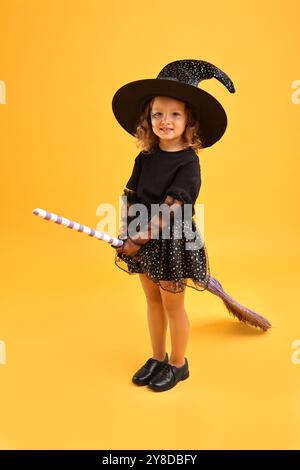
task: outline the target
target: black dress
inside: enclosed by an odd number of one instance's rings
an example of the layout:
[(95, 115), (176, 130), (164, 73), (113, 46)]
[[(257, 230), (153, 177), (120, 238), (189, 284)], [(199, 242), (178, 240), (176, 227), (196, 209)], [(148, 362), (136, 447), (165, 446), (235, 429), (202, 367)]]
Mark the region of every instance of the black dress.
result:
[[(147, 208), (151, 217), (151, 204), (162, 204), (168, 195), (182, 201), (182, 220), (175, 218), (169, 225), (169, 235), (167, 239), (160, 233), (158, 238), (151, 239), (139, 249), (137, 256), (132, 257), (121, 253), (115, 255), (115, 265), (129, 274), (143, 273), (163, 289), (175, 293), (182, 292), (186, 286), (202, 291), (208, 287), (210, 273), (207, 252), (204, 241), (194, 219), (195, 211), (194, 206), (200, 190), (201, 182), (201, 175), (199, 158), (194, 150), (190, 148), (177, 151), (164, 151), (158, 145), (148, 154), (142, 152), (136, 157), (131, 177), (128, 181), (124, 190), (130, 204), (138, 202), (144, 204)], [(184, 215), (186, 203), (190, 205), (190, 216)], [(132, 217), (127, 214), (126, 218), (128, 226), (132, 220)], [(127, 239), (128, 233), (119, 236), (120, 239)]]

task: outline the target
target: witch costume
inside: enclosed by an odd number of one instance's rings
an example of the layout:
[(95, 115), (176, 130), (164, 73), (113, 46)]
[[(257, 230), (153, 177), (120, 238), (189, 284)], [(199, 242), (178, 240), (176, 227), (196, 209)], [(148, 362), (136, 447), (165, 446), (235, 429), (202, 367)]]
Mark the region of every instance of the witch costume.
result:
[[(118, 238), (124, 241), (128, 239), (139, 244), (132, 235), (131, 230), (139, 228), (141, 232), (146, 228), (149, 234), (151, 229), (151, 236), (142, 243), (136, 256), (124, 255), (120, 250), (115, 256), (115, 265), (129, 274), (143, 273), (163, 289), (175, 294), (183, 291), (186, 285), (200, 291), (207, 290), (221, 298), (229, 312), (242, 321), (265, 331), (271, 327), (267, 319), (238, 303), (224, 291), (219, 281), (211, 276), (206, 246), (195, 220), (195, 205), (201, 186), (201, 173), (198, 155), (191, 146), (175, 151), (162, 150), (158, 142), (149, 152), (139, 152), (135, 160), (131, 176), (123, 190), (122, 200), (121, 228)], [(155, 79), (147, 79), (131, 82), (121, 87), (115, 94), (112, 101), (113, 112), (120, 125), (129, 133), (135, 137), (140, 116), (146, 104), (155, 96), (166, 96), (188, 103), (200, 125), (199, 135), (203, 148), (211, 146), (221, 138), (227, 128), (227, 116), (221, 104), (210, 94), (198, 87), (199, 81), (216, 77), (232, 94), (236, 91), (229, 76), (212, 64), (201, 60), (177, 60), (166, 65)], [(166, 203), (169, 208), (175, 200), (180, 202), (175, 212), (171, 212), (171, 218), (160, 218), (157, 231), (153, 230), (153, 216), (162, 209)], [(147, 210), (143, 222), (135, 216), (142, 206)]]

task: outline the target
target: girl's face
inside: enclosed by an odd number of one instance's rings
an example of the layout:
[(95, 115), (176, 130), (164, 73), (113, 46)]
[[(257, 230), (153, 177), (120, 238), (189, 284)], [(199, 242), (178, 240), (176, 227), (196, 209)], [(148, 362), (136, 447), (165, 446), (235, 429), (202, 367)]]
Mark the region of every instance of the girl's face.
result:
[(150, 114), (152, 127), (153, 132), (159, 137), (160, 141), (176, 144), (181, 143), (181, 137), (185, 129), (187, 122), (187, 114), (185, 108), (185, 103), (181, 101), (169, 97), (161, 96), (157, 96), (154, 100)]

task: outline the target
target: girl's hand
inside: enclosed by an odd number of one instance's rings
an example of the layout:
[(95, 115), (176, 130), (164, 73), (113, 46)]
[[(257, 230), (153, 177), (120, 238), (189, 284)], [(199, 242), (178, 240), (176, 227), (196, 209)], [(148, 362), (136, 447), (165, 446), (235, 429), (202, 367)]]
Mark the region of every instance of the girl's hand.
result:
[(125, 242), (122, 247), (118, 247), (116, 250), (117, 253), (124, 254), (133, 257), (137, 254), (141, 247), (142, 246), (135, 244), (129, 237)]

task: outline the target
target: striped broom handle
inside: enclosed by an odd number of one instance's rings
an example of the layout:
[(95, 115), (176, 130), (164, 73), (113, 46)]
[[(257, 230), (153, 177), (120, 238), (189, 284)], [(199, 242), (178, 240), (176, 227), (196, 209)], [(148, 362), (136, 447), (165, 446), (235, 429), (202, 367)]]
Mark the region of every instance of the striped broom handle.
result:
[(90, 236), (104, 241), (108, 243), (114, 247), (121, 247), (124, 243), (124, 241), (100, 231), (92, 229), (92, 228), (58, 215), (50, 212), (46, 210), (38, 208), (33, 209), (33, 214), (38, 216), (46, 220), (49, 220), (54, 222), (65, 226), (72, 229), (86, 234)]

